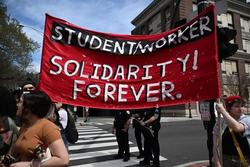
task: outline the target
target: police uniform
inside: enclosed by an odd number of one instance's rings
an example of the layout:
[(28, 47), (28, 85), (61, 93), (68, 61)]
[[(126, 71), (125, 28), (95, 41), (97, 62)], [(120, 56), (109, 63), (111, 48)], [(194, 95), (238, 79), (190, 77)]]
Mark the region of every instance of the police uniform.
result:
[(152, 157), (152, 151), (153, 153), (153, 165), (155, 166), (159, 166), (159, 160), (160, 150), (158, 138), (158, 133), (160, 129), (161, 125), (160, 126), (161, 110), (160, 108), (154, 108), (150, 109), (146, 109), (144, 112), (144, 122), (148, 120), (153, 116), (157, 118), (156, 120), (148, 124), (145, 124), (145, 130), (142, 130), (144, 137), (144, 160), (139, 163), (143, 165), (148, 165), (150, 164), (150, 160)]
[(140, 126), (137, 125), (135, 121), (141, 121), (143, 119), (144, 109), (140, 109), (136, 110), (133, 110), (133, 113), (132, 114), (134, 118), (133, 121), (133, 126), (136, 140), (138, 149), (139, 151), (139, 156), (136, 158), (142, 158), (144, 154), (143, 152), (142, 145), (142, 139), (141, 134), (142, 136), (142, 131)]
[(128, 161), (130, 157), (129, 145), (128, 136), (128, 130), (126, 131), (124, 131), (125, 125), (127, 122), (131, 117), (130, 112), (125, 110), (117, 110), (119, 111), (115, 111), (114, 127), (116, 134), (116, 136), (118, 144), (118, 155), (114, 158), (122, 158), (124, 157), (123, 161)]

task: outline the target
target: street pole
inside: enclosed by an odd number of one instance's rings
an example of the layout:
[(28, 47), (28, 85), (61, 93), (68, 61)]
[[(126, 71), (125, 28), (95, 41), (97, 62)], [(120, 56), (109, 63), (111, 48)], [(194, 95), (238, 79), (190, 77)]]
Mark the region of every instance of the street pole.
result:
[(208, 1), (204, 0), (197, 0), (198, 12), (198, 14), (202, 12), (208, 5)]
[[(220, 163), (223, 165), (222, 162), (222, 143), (221, 128), (221, 117), (220, 113), (218, 113), (217, 118), (217, 122), (219, 126), (219, 130), (218, 134), (219, 133), (218, 137), (215, 142), (217, 142), (212, 144), (214, 146), (215, 144), (216, 148), (216, 152), (217, 152)], [(197, 0), (198, 12), (198, 14), (202, 12), (205, 8), (209, 6), (209, 4), (207, 0)], [(210, 159), (210, 166), (212, 165), (211, 162), (212, 163)], [(210, 108), (214, 106), (212, 105), (210, 105)], [(219, 100), (216, 101), (219, 102)], [(210, 158), (211, 160), (211, 157)]]
[[(213, 147), (216, 146), (216, 151), (218, 155), (219, 160), (221, 163), (222, 165), (222, 155), (221, 151), (222, 151), (221, 145), (222, 147), (221, 138), (221, 126), (220, 128), (221, 118), (220, 113), (218, 113), (217, 121), (219, 126), (219, 137), (214, 141), (217, 143), (214, 143), (213, 138), (213, 133), (212, 133), (215, 122), (216, 117), (210, 119), (209, 124), (209, 128), (207, 128), (207, 142), (209, 154), (209, 166), (212, 166), (212, 159), (214, 151), (213, 153)], [(209, 6), (209, 5), (208, 1), (204, 0), (197, 0), (198, 12), (198, 14), (202, 12), (205, 8)], [(215, 116), (213, 107), (214, 103), (213, 101), (209, 101), (210, 109), (210, 117), (213, 115)]]
[(189, 101), (188, 105), (189, 113), (189, 118), (192, 118), (191, 107), (191, 103)]
[(174, 3), (175, 1), (172, 2), (176, 5), (175, 6), (175, 7), (173, 11), (171, 23), (170, 27), (171, 29), (174, 28), (175, 17), (180, 4), (180, 0), (178, 0), (176, 1), (178, 2)]

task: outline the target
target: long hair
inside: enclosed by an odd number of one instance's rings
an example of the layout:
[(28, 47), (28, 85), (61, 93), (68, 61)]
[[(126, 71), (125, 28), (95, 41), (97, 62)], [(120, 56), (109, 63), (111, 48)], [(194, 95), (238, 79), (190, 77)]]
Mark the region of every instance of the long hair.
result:
[(12, 118), (13, 119), (15, 118), (16, 112), (16, 103), (15, 98), (6, 87), (4, 87), (0, 86), (0, 116), (7, 116)]

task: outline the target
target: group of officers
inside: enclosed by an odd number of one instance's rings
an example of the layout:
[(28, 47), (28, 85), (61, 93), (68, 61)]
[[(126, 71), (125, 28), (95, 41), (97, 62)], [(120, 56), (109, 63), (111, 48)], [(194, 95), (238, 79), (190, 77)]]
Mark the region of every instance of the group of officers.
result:
[[(132, 121), (135, 134), (137, 145), (139, 150), (139, 154), (136, 158), (145, 158), (139, 162), (141, 166), (142, 165), (150, 165), (150, 161), (153, 161), (153, 167), (159, 167), (160, 165), (159, 160), (160, 150), (158, 138), (158, 133), (161, 127), (160, 122), (161, 114), (161, 110), (158, 106), (154, 108), (144, 109), (140, 109), (129, 111), (131, 110), (119, 110), (115, 111), (115, 115), (114, 122), (113, 131), (116, 135), (117, 140), (118, 144), (118, 153), (115, 157), (115, 159), (122, 159), (126, 162), (130, 159), (129, 142), (129, 137), (128, 132), (130, 123)], [(144, 150), (143, 148), (142, 135), (144, 138)]]

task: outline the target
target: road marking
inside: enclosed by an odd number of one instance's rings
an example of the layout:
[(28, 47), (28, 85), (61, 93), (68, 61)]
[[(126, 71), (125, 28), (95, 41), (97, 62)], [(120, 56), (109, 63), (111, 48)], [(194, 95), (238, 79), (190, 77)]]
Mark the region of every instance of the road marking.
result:
[[(122, 161), (122, 159), (118, 160), (112, 160), (100, 162), (86, 164), (80, 165), (70, 166), (73, 167), (102, 167), (106, 166), (113, 167), (122, 167), (139, 164), (140, 159), (138, 159), (135, 157), (131, 157), (129, 161), (125, 162)], [(162, 161), (167, 160), (167, 159), (161, 156), (160, 157), (160, 161)]]
[[(72, 167), (102, 167), (106, 166), (113, 167), (118, 167), (116, 166), (123, 167), (133, 165), (138, 165), (140, 160), (141, 159), (136, 159), (136, 157), (131, 157), (131, 159), (127, 162), (123, 162), (122, 159), (116, 160), (109, 160), (105, 161), (105, 156), (109, 156), (109, 158), (117, 154), (118, 150), (118, 145), (116, 141), (115, 142), (116, 138), (114, 134), (109, 133), (103, 129), (93, 126), (87, 126), (83, 125), (85, 126), (77, 126), (77, 127), (79, 134), (79, 139), (77, 142), (78, 145), (70, 145), (69, 148), (70, 151), (69, 156), (71, 163), (76, 164)], [(133, 143), (129, 141), (130, 148), (130, 152), (132, 153), (139, 152), (137, 147), (133, 145)], [(85, 151), (80, 151), (83, 153), (70, 153), (74, 150), (81, 150), (79, 149), (87, 150)], [(92, 149), (90, 148), (95, 148), (100, 151), (96, 151), (92, 150), (92, 152), (88, 152), (88, 149)], [(161, 156), (160, 157), (159, 156), (161, 162), (162, 161), (167, 160), (167, 159)], [(103, 159), (102, 161), (99, 161), (98, 158)], [(94, 159), (95, 161), (91, 160)], [(97, 142), (99, 143), (94, 143)], [(135, 147), (130, 147), (133, 146)], [(109, 148), (104, 148), (107, 147)]]
[(82, 132), (95, 131), (102, 131), (104, 129), (99, 129), (95, 128), (97, 129), (78, 129), (78, 132)]
[(79, 135), (88, 134), (104, 134), (109, 132), (107, 131), (92, 131), (90, 132), (78, 132)]
[[(118, 149), (107, 149), (109, 150), (105, 150), (90, 152), (82, 153), (70, 154), (69, 157), (70, 160), (87, 159), (88, 158), (98, 157), (110, 155), (116, 155), (118, 151)], [(140, 151), (138, 149), (138, 147), (131, 147), (130, 150), (131, 154), (132, 152), (136, 152)]]
[(82, 128), (82, 130), (93, 129), (98, 129), (98, 127), (92, 126), (81, 126), (76, 128), (81, 130)]
[[(118, 145), (117, 142), (107, 142), (105, 143), (99, 143), (91, 144), (77, 145), (69, 146), (69, 150), (71, 151), (72, 150), (85, 149), (96, 148), (105, 147), (112, 146), (116, 146)], [(129, 144), (134, 144), (131, 142), (129, 142)]]
[(87, 122), (82, 124), (84, 125), (82, 126), (87, 125), (87, 126), (90, 125), (106, 125), (104, 123), (94, 122)]
[(81, 123), (83, 122), (78, 122), (76, 123), (82, 126), (98, 125), (101, 126), (104, 125), (113, 125), (113, 122), (87, 122)]
[(79, 135), (79, 138), (87, 138), (100, 137), (110, 136), (114, 136), (114, 134), (110, 134), (112, 133), (108, 134), (104, 134), (90, 135)]
[(210, 163), (209, 162), (208, 160), (200, 160), (202, 161), (197, 161), (189, 162), (184, 164), (173, 166), (176, 167), (187, 167), (192, 166), (196, 164), (198, 165), (198, 164), (202, 165), (203, 163), (203, 166), (198, 166), (201, 167), (208, 167), (206, 166)]
[(102, 138), (95, 138), (97, 139), (94, 138), (86, 140), (79, 140), (75, 143), (86, 143), (99, 141), (103, 141), (116, 140), (116, 137), (106, 137)]
[(92, 142), (103, 141), (116, 140), (116, 137), (107, 137), (103, 138), (93, 138), (86, 140), (79, 140), (75, 143), (87, 143)]

